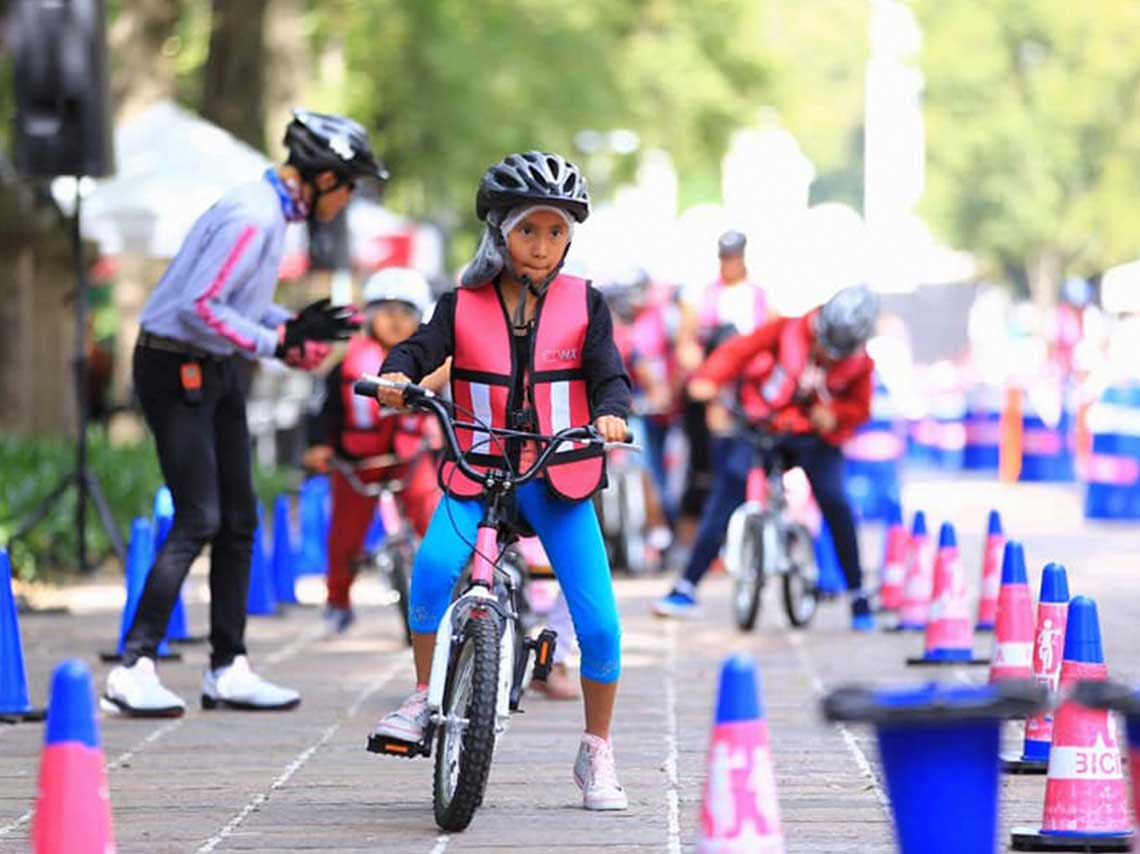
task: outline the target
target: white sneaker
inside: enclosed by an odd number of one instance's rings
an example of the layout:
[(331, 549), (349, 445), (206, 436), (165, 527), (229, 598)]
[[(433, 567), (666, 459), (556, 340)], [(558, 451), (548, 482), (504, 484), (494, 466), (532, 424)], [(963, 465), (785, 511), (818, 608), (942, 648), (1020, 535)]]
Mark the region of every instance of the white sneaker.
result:
[(185, 702), (162, 685), (156, 672), (154, 660), (148, 657), (141, 657), (130, 667), (121, 665), (112, 669), (107, 678), (106, 689), (99, 705), (106, 711), (116, 712), (135, 717), (177, 717), (185, 714)]
[(589, 733), (583, 733), (578, 754), (574, 766), (574, 780), (583, 793), (583, 807), (589, 810), (623, 810), (628, 808), (628, 798), (618, 779), (612, 749), (609, 742)]
[(201, 702), (203, 709), (225, 708), (250, 711), (271, 711), (292, 709), (300, 704), (300, 696), (297, 691), (275, 685), (260, 677), (251, 670), (246, 655), (236, 657), (229, 666), (206, 671), (202, 681)]
[(430, 721), (430, 711), (427, 704), (427, 689), (414, 691), (404, 702), (399, 709), (385, 716), (374, 729), (371, 738), (387, 738), (416, 743), (423, 739), (424, 731)]

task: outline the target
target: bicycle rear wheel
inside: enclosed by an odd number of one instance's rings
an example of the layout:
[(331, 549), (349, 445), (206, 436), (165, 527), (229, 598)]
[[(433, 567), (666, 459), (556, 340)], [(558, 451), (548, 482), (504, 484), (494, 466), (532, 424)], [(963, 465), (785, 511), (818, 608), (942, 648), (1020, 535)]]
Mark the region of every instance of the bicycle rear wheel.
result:
[(765, 578), (764, 526), (771, 523), (765, 516), (757, 516), (747, 520), (740, 547), (740, 567), (734, 578), (733, 597), (733, 615), (738, 628), (743, 631), (750, 631), (754, 628), (758, 615)]
[(811, 533), (803, 525), (793, 525), (786, 530), (788, 567), (783, 577), (783, 600), (790, 623), (796, 627), (803, 627), (809, 624), (817, 609), (819, 595), (818, 588), (819, 573)]
[(467, 827), (482, 799), (494, 753), (499, 660), (499, 639), (497, 623), (490, 613), (473, 610), (464, 625), (461, 640), (446, 687), (442, 712), (447, 718), (439, 727), (433, 789), (434, 815), (439, 828), (450, 831), (461, 831)]

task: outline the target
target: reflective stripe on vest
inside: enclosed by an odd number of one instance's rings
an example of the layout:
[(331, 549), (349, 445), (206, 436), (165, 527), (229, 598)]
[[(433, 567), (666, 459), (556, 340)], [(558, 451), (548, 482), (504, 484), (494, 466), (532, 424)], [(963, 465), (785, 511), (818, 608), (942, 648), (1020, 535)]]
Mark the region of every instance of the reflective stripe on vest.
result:
[(340, 436), (340, 444), (346, 453), (359, 458), (386, 454), (391, 451), (393, 436), (397, 427), (398, 418), (390, 416), (381, 418), (379, 404), (376, 399), (353, 394), (353, 383), (365, 373), (377, 373), (386, 355), (384, 348), (372, 336), (360, 334), (352, 337), (349, 341), (342, 366), (340, 392), (343, 405), (344, 421)]
[[(563, 275), (554, 279), (537, 305), (533, 352), (528, 372), (527, 400), (513, 403), (535, 408), (539, 431), (548, 434), (568, 427), (588, 425), (591, 421), (583, 357), (588, 322), (587, 285), (584, 279)], [(512, 331), (495, 285), (459, 289), (454, 313), (457, 320), (454, 330), (454, 353), (451, 374), (452, 395), (460, 418), (474, 414), (478, 421), (500, 429), (507, 426), (514, 372), (524, 368), (512, 364)], [(600, 487), (604, 473), (604, 459), (600, 448), (565, 445), (544, 473), (549, 486), (560, 496), (574, 500), (586, 498)], [(457, 429), (457, 439), (469, 462), (479, 471), (502, 464), (503, 447), (486, 432)], [(479, 496), (483, 488), (448, 461), (441, 470), (441, 486), (454, 495), (465, 497)]]

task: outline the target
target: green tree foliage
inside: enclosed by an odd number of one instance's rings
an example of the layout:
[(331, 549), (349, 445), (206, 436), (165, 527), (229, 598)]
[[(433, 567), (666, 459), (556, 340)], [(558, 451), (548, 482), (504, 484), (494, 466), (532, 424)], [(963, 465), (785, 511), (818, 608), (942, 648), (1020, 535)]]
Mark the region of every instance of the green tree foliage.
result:
[(379, 144), (394, 173), (393, 200), (397, 206), (424, 216), (448, 209), (469, 217), (476, 177), (508, 151), (539, 147), (574, 153), (573, 141), (578, 130), (633, 128), (646, 144), (669, 148), (683, 173), (718, 162), (733, 128), (752, 122), (767, 90), (768, 65), (760, 46), (756, 5), (748, 0), (710, 0), (699, 5), (676, 0), (496, 0), (475, 4), (460, 0), (375, 0), (367, 3), (322, 3), (314, 7), (318, 56), (332, 44), (345, 52), (349, 71), (341, 105), (379, 132)]
[(844, 0), (768, 0), (760, 6), (761, 36), (772, 70), (771, 101), (783, 123), (795, 137), (818, 171), (812, 190), (812, 202), (841, 201), (861, 211), (863, 190), (863, 136), (865, 65), (869, 50), (868, 35), (870, 3)]
[(933, 224), (953, 243), (978, 254), (995, 272), (1003, 271), (1029, 284), (1039, 302), (1051, 300), (1063, 275), (1094, 273), (1138, 255), (1136, 235), (1140, 222), (1136, 201), (1140, 193), (1140, 2), (1128, 1), (1075, 4), (1057, 0), (995, 0), (982, 4), (966, 0), (916, 0), (914, 5), (924, 32), (922, 62), (926, 79), (925, 114), (928, 142), (928, 186), (923, 205)]

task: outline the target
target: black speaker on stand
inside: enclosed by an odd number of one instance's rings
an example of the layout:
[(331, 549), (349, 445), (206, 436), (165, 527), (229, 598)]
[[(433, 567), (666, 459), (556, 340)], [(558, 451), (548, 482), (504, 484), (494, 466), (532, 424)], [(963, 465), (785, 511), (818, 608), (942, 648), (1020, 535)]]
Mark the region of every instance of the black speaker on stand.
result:
[(79, 568), (85, 572), (93, 570), (87, 559), (86, 516), (88, 497), (93, 502), (114, 551), (125, 566), (124, 545), (99, 482), (87, 461), (88, 407), (86, 397), (88, 367), (86, 345), (89, 303), (80, 232), (81, 178), (110, 175), (114, 167), (110, 134), (104, 0), (13, 0), (9, 30), (16, 99), (14, 158), (17, 172), (32, 179), (50, 179), (69, 175), (75, 182), (75, 208), (69, 224), (75, 277), (73, 304), (75, 331), (73, 374), (78, 429), (75, 470), (65, 475), (11, 537), (12, 542), (24, 538), (73, 487), (77, 488), (76, 517)]

